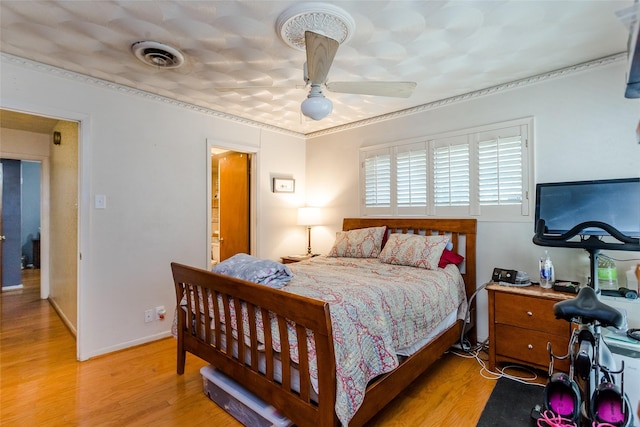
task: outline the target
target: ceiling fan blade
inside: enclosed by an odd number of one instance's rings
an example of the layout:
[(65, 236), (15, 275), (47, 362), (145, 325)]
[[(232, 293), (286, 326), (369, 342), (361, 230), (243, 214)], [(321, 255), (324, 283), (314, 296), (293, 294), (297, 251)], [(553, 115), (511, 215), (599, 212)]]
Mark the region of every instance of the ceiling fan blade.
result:
[(214, 89), (219, 92), (241, 92), (263, 90), (270, 90), (279, 91), (295, 89), (303, 89), (307, 86), (303, 85), (291, 85), (287, 86), (251, 86), (229, 87), (215, 87)]
[(412, 94), (413, 90), (416, 86), (416, 82), (400, 82), (378, 81), (362, 81), (358, 82), (331, 82), (326, 84), (327, 89), (332, 92), (381, 96), (392, 97), (407, 98)]
[(326, 81), (328, 73), (340, 43), (335, 40), (317, 33), (309, 31), (305, 31), (305, 37), (307, 60), (308, 75), (311, 83), (322, 84)]

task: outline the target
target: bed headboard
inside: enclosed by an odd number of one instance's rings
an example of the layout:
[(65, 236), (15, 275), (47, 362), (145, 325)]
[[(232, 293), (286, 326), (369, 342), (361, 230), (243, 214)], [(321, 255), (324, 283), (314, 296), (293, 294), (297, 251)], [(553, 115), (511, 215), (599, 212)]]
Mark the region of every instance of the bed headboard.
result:
[(476, 290), (476, 233), (477, 223), (476, 219), (456, 219), (452, 218), (444, 219), (410, 218), (343, 218), (343, 231), (369, 227), (388, 226), (388, 233), (407, 233), (427, 235), (440, 234), (450, 235), (454, 251), (464, 256), (465, 260), (461, 270), (464, 279), (467, 297), (470, 298)]

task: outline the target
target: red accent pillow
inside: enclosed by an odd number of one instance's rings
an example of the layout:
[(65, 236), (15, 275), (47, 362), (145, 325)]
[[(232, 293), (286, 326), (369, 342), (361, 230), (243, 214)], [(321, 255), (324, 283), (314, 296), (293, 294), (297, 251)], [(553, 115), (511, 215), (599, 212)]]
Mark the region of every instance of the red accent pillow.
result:
[(386, 244), (388, 240), (389, 234), (389, 228), (386, 226), (384, 226), (383, 238), (382, 239), (381, 250), (383, 249)]
[(444, 268), (449, 264), (454, 264), (458, 265), (464, 261), (464, 257), (445, 248), (442, 254), (438, 265), (440, 268)]

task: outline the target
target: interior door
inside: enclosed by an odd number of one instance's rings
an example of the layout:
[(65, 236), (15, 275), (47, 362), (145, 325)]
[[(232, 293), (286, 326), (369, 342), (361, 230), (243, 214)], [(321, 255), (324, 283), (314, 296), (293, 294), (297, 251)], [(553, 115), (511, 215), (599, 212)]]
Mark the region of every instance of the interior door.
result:
[(250, 253), (250, 225), (249, 216), (250, 184), (250, 155), (245, 153), (228, 152), (219, 159), (219, 179), (220, 259), (222, 261), (238, 253)]
[(21, 163), (19, 160), (3, 159), (0, 162), (2, 165), (2, 193), (1, 212), (2, 230), (0, 234), (2, 240), (1, 273), (2, 278), (1, 281), (3, 287), (18, 286), (22, 284), (21, 265), (21, 256), (22, 252), (21, 243), (21, 199), (20, 195), (21, 187)]
[(2, 281), (3, 271), (2, 264), (3, 262), (2, 249), (4, 245), (3, 244), (5, 237), (3, 233), (3, 228), (2, 215), (3, 211), (2, 206), (3, 184), (2, 186), (3, 180), (3, 165), (0, 161), (0, 292), (3, 285), (3, 279)]

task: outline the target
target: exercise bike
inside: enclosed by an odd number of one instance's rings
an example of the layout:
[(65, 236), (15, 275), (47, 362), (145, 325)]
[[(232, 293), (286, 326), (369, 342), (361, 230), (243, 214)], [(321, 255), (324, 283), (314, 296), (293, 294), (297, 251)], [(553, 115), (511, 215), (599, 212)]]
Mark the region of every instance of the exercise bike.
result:
[[(624, 361), (618, 369), (600, 329), (611, 327), (621, 330), (627, 329), (626, 318), (621, 312), (601, 302), (598, 295), (598, 277), (597, 273), (598, 255), (601, 249), (640, 251), (640, 239), (630, 238), (609, 225), (601, 222), (586, 222), (578, 225), (565, 234), (554, 236), (544, 235), (544, 220), (539, 220), (533, 242), (540, 246), (577, 247), (587, 250), (590, 256), (590, 272), (591, 282), (588, 286), (581, 288), (575, 298), (556, 303), (553, 310), (556, 318), (571, 322), (577, 327), (573, 329), (566, 356), (559, 356), (554, 353), (549, 342), (548, 349), (550, 357), (549, 378), (544, 390), (544, 411), (542, 415), (543, 422), (538, 421), (538, 426), (605, 426), (630, 427), (634, 425), (633, 409), (624, 390)], [(600, 227), (620, 243), (605, 242), (593, 235), (586, 239), (570, 240), (589, 227)], [(568, 359), (570, 363), (569, 373), (554, 372), (554, 361)]]

